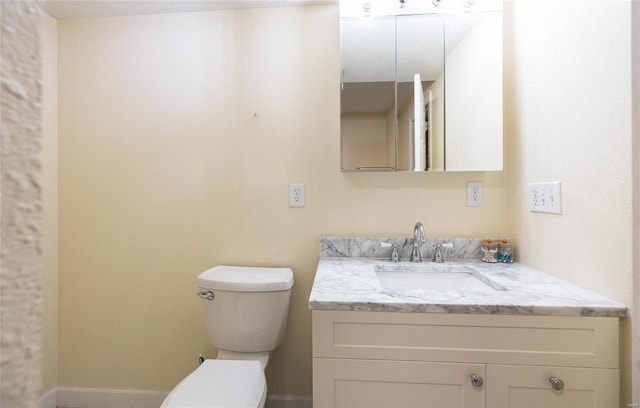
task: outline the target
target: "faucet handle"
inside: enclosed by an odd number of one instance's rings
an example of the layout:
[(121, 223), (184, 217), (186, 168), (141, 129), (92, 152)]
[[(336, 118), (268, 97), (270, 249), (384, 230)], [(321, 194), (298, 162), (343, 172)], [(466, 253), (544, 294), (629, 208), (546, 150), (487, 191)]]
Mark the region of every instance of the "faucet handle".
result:
[(392, 249), (392, 253), (390, 259), (391, 262), (400, 262), (400, 259), (398, 251), (396, 244), (393, 244)]
[(443, 257), (441, 252), (441, 248), (446, 248), (450, 249), (454, 248), (454, 244), (450, 242), (448, 243), (447, 243), (438, 242), (433, 245), (435, 247), (435, 251), (434, 255), (432, 259), (432, 262), (439, 263), (444, 263), (444, 257)]
[(400, 262), (400, 258), (398, 252), (397, 246), (394, 242), (393, 244), (389, 243), (381, 242), (380, 245), (382, 247), (392, 247), (391, 255), (389, 261), (392, 262)]

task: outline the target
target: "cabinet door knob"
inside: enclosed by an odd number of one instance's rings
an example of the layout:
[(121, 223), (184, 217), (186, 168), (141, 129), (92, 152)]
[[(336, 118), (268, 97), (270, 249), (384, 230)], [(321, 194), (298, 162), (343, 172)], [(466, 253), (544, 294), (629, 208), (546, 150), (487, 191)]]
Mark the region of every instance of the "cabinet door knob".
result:
[(561, 379), (554, 377), (550, 377), (549, 380), (553, 389), (558, 391), (563, 389), (564, 387), (564, 383)]
[(483, 385), (483, 381), (482, 377), (477, 375), (478, 374), (472, 374), (471, 377), (471, 382), (474, 387), (480, 387)]

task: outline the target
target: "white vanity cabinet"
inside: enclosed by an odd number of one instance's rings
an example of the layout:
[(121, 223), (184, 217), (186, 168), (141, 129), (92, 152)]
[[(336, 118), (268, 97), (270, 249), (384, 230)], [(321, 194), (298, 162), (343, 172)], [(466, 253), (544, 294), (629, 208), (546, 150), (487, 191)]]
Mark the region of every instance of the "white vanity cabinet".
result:
[[(618, 407), (619, 393), (619, 375), (617, 369), (582, 368), (553, 366), (535, 366), (501, 365), (487, 364), (487, 379), (491, 381), (487, 386), (487, 407), (547, 407), (551, 408)], [(555, 392), (550, 386), (549, 377), (563, 382), (563, 389)]]
[(564, 407), (619, 407), (618, 317), (595, 317), (376, 312), (313, 310), (313, 408), (338, 407)]
[(474, 388), (468, 378), (474, 374), (481, 378), (485, 376), (485, 366), (481, 364), (443, 363), (415, 361), (397, 361), (354, 359), (336, 359), (314, 358), (314, 388), (313, 401), (314, 407), (365, 407), (369, 408), (408, 407), (442, 408), (447, 407), (485, 407), (485, 392), (482, 387)]

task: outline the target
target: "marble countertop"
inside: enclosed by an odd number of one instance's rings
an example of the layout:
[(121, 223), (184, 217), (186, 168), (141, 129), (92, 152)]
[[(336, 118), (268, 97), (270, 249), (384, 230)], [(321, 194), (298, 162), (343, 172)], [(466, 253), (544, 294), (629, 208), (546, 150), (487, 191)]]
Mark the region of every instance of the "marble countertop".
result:
[(453, 290), (441, 291), (388, 289), (381, 286), (374, 270), (375, 264), (392, 264), (386, 259), (351, 257), (324, 257), (320, 259), (309, 300), (309, 307), (313, 310), (334, 310), (357, 311), (450, 313), (586, 316), (625, 317), (628, 310), (624, 305), (593, 292), (574, 285), (548, 274), (522, 264), (486, 263), (472, 259), (446, 260), (445, 265), (456, 265), (469, 266), (507, 290), (488, 292), (458, 291)]

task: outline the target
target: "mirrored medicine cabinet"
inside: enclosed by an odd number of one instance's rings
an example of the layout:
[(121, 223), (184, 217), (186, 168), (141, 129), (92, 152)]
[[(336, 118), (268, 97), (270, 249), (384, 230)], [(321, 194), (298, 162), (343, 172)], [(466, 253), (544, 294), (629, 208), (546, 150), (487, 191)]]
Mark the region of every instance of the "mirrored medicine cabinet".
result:
[(503, 167), (503, 133), (502, 14), (500, 1), (480, 0), (401, 1), (397, 0), (341, 0), (341, 172), (393, 171), (500, 171)]

